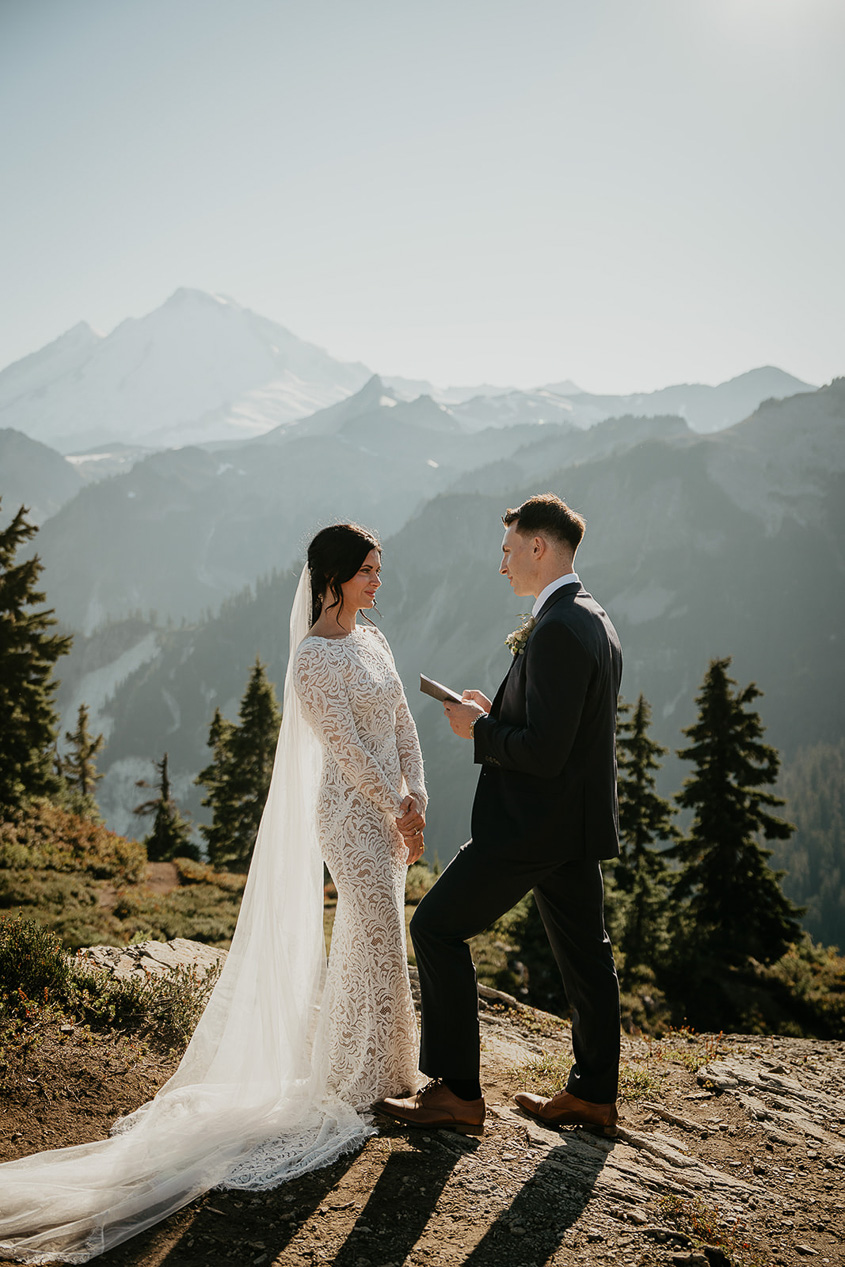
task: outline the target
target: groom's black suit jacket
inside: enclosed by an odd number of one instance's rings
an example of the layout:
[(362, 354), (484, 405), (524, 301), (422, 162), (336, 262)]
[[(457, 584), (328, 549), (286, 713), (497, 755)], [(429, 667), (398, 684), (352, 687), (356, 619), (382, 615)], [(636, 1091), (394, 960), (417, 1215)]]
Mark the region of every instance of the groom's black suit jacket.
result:
[(619, 854), (615, 746), (616, 708), (622, 668), (619, 638), (606, 613), (578, 582), (560, 587), (544, 602), (523, 654), (516, 655), (486, 717), (478, 719), (474, 731), (475, 761), (482, 766), (473, 807), (472, 840), (496, 854), (538, 862), (612, 858)]

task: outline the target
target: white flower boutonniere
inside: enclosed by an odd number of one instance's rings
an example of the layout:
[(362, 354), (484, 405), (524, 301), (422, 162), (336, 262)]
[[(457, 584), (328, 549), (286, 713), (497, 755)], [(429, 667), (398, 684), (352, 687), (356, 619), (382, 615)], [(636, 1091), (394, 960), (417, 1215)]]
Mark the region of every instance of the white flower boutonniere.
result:
[(504, 641), (514, 656), (523, 654), (529, 637), (536, 624), (535, 618), (529, 614), (520, 614), (522, 623), (519, 628), (508, 635)]

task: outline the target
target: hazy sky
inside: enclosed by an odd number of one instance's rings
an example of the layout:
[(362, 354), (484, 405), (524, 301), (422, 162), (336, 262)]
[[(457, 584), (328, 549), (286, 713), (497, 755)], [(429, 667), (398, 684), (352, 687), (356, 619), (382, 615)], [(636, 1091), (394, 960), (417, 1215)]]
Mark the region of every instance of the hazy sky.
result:
[(36, 349), (83, 318), (102, 332), (157, 307), (180, 285), (225, 293), (344, 359), (362, 360), (374, 370), (450, 383), (540, 384), (568, 377), (594, 391), (637, 391), (680, 381), (718, 382), (759, 364), (774, 363), (815, 384), (845, 373), (845, 161), (845, 2), (841, 0), (0, 0), (0, 155), (2, 224), (0, 366)]

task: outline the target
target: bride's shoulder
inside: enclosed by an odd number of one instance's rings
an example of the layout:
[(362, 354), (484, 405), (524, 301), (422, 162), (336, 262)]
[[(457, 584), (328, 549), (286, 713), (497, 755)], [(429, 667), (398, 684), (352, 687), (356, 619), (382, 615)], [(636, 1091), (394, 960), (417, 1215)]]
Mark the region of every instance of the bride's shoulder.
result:
[(304, 657), (313, 658), (322, 656), (328, 653), (338, 640), (331, 639), (313, 634), (307, 634), (299, 644), (296, 651), (296, 658)]
[(331, 646), (330, 640), (309, 634), (299, 643), (294, 656), (294, 665), (297, 670), (325, 659)]
[(359, 626), (362, 632), (369, 635), (378, 643), (385, 648), (389, 650), (389, 644), (387, 638), (379, 628), (373, 624), (368, 624)]

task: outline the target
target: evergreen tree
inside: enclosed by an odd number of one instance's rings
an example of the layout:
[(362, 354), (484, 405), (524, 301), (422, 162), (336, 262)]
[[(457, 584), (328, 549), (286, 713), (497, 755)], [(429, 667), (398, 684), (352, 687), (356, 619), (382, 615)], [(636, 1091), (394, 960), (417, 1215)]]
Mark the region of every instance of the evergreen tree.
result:
[(53, 753), (59, 727), (53, 698), (57, 684), (52, 676), (55, 663), (70, 650), (72, 638), (49, 632), (57, 623), (52, 609), (37, 609), (46, 596), (36, 588), (42, 565), (37, 555), (15, 564), (18, 549), (35, 535), (38, 528), (27, 521), (27, 508), (21, 507), (8, 527), (0, 530), (0, 807), (16, 807), (29, 797), (54, 793), (60, 785), (53, 767)]
[(76, 729), (65, 733), (65, 738), (70, 750), (58, 763), (67, 790), (64, 798), (68, 808), (82, 816), (101, 821), (95, 795), (97, 782), (103, 777), (96, 769), (96, 757), (102, 751), (105, 742), (103, 734), (93, 736), (88, 728), (89, 717), (87, 705), (81, 703), (79, 707)]
[(209, 745), (212, 750), (212, 761), (198, 776), (196, 782), (207, 789), (202, 804), (211, 808), (213, 816), (211, 825), (199, 828), (208, 846), (209, 860), (217, 867), (243, 871), (248, 868), (270, 783), (281, 715), (272, 683), (267, 679), (265, 666), (257, 658), (239, 709), (239, 723), (227, 722), (216, 709), (209, 733)]
[(801, 913), (783, 894), (779, 880), (784, 873), (771, 871), (766, 860), (772, 855), (759, 840), (784, 840), (793, 833), (793, 826), (769, 811), (784, 802), (763, 788), (776, 782), (779, 766), (778, 751), (761, 740), (765, 729), (752, 703), (762, 694), (753, 682), (740, 691), (728, 672), (730, 658), (712, 661), (696, 701), (699, 707), (698, 722), (683, 731), (692, 742), (677, 754), (695, 766), (676, 798), (679, 805), (694, 812), (690, 833), (671, 850), (683, 863), (675, 888), (675, 897), (688, 900), (695, 946), (712, 960), (727, 965), (741, 965), (750, 957), (768, 964), (776, 959), (803, 934), (795, 918)]
[(177, 857), (199, 858), (199, 850), (190, 840), (190, 826), (182, 816), (172, 796), (168, 771), (168, 756), (166, 752), (161, 761), (153, 763), (158, 777), (153, 785), (139, 779), (136, 786), (157, 791), (157, 796), (135, 807), (133, 812), (141, 817), (154, 813), (153, 829), (144, 840), (149, 861), (167, 861)]
[(224, 860), (233, 854), (233, 842), (237, 841), (239, 812), (235, 790), (235, 774), (231, 751), (231, 737), (236, 728), (235, 724), (224, 719), (219, 708), (216, 707), (209, 732), (208, 744), (212, 752), (211, 762), (198, 774), (195, 783), (206, 788), (206, 794), (201, 801), (201, 805), (212, 808), (212, 825), (200, 825), (199, 830), (206, 843), (209, 861), (218, 866), (226, 865)]
[(624, 952), (626, 973), (641, 965), (655, 968), (666, 939), (668, 870), (664, 855), (655, 846), (661, 843), (667, 846), (678, 839), (679, 832), (672, 820), (676, 812), (672, 804), (657, 794), (655, 775), (667, 750), (649, 737), (651, 709), (642, 693), (634, 706), (620, 705), (617, 734), (618, 780), (621, 857), (613, 869), (616, 889), (623, 895), (624, 912), (620, 933), (621, 948)]

